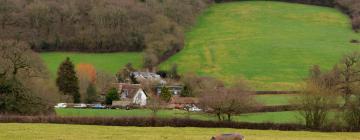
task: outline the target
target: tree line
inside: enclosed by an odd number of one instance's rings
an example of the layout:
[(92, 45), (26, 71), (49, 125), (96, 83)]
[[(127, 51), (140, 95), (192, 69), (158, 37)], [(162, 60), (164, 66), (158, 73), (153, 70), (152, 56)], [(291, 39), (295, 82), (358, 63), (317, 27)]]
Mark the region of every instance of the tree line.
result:
[(8, 39), (21, 41), (27, 43), (34, 50), (39, 52), (48, 51), (68, 51), (91, 52), (104, 52), (133, 51), (138, 52), (145, 51), (145, 64), (150, 66), (159, 63), (163, 55), (170, 55), (177, 52), (183, 47), (184, 41), (184, 31), (195, 22), (196, 16), (212, 2), (208, 0), (168, 0), (164, 1), (156, 0), (65, 0), (58, 1), (38, 0), (0, 0), (0, 39), (6, 40)]

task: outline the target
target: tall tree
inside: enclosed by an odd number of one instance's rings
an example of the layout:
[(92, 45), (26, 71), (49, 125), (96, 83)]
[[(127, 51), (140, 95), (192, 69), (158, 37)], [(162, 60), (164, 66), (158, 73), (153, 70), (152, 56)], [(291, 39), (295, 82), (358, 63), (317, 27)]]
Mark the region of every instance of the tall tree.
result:
[(61, 92), (65, 95), (69, 95), (73, 97), (73, 101), (74, 103), (78, 103), (80, 102), (79, 83), (78, 76), (77, 78), (74, 65), (71, 61), (70, 58), (65, 58), (67, 59), (63, 62), (61, 64), (58, 70), (58, 75), (56, 81), (58, 87), (60, 92)]
[(131, 82), (132, 80), (130, 76), (131, 72), (132, 72), (136, 71), (135, 67), (134, 69), (131, 63), (127, 63), (124, 68), (119, 71), (116, 75), (118, 82), (122, 82), (127, 83)]
[(165, 87), (162, 87), (160, 96), (163, 101), (168, 102), (171, 100), (172, 95), (170, 91), (169, 92), (169, 88), (168, 88), (164, 86)]
[(86, 102), (88, 103), (92, 103), (96, 102), (97, 98), (97, 93), (96, 88), (94, 84), (95, 83), (89, 83), (89, 84), (86, 91), (87, 95), (86, 93), (87, 97), (86, 95)]
[[(49, 95), (55, 93), (55, 91), (52, 91), (46, 83), (50, 83), (47, 78), (47, 73), (43, 70), (46, 68), (42, 64), (41, 60), (26, 44), (16, 41), (4, 41), (0, 40), (0, 113), (6, 113), (27, 114), (31, 115), (47, 113), (47, 112), (51, 111), (50, 104), (51, 104), (47, 98)], [(56, 98), (56, 96), (52, 96), (51, 98)]]
[(349, 102), (350, 98), (354, 93), (354, 89), (360, 82), (360, 53), (356, 52), (354, 52), (344, 56), (342, 60), (333, 70), (334, 73), (337, 74), (338, 79), (337, 86), (340, 90), (345, 100), (345, 107)]

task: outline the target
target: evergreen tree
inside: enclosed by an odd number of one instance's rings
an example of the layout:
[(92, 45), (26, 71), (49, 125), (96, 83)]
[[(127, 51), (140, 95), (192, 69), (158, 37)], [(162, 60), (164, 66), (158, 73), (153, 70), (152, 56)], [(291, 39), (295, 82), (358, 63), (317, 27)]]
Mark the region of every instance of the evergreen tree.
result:
[(168, 102), (171, 100), (172, 94), (171, 94), (169, 89), (168, 88), (164, 86), (163, 88), (162, 86), (160, 98), (165, 101)]
[(112, 101), (117, 100), (119, 100), (119, 95), (118, 97), (117, 89), (115, 88), (113, 88), (109, 90), (106, 96), (106, 100), (105, 101), (107, 105), (112, 105)]
[(70, 58), (66, 58), (66, 59), (59, 67), (57, 76), (56, 83), (58, 87), (60, 92), (61, 92), (65, 95), (69, 95), (73, 97), (73, 99), (74, 103), (78, 103), (80, 102), (79, 83), (78, 76), (77, 78), (76, 73), (74, 65), (70, 60)]
[(188, 86), (184, 86), (184, 88), (180, 95), (182, 97), (192, 97), (193, 96), (191, 92), (191, 90)]
[(96, 102), (97, 98), (96, 88), (94, 84), (95, 83), (90, 82), (87, 88), (86, 95), (87, 95), (86, 100), (87, 103), (92, 103)]

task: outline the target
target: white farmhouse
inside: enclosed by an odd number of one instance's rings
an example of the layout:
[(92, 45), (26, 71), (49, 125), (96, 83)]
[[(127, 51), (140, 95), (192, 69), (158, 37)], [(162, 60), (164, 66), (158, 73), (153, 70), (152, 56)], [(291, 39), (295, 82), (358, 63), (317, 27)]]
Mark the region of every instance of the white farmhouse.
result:
[(121, 101), (127, 102), (130, 104), (138, 105), (141, 106), (145, 106), (147, 103), (147, 99), (148, 97), (144, 90), (142, 89), (140, 84), (131, 84), (119, 83), (118, 86), (118, 93)]

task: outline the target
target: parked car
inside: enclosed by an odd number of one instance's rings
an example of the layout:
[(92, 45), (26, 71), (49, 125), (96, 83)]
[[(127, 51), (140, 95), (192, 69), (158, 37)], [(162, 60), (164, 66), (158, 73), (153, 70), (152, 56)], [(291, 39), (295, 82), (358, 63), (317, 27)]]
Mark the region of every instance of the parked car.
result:
[(105, 109), (107, 107), (101, 104), (96, 104), (94, 105), (90, 108), (97, 109)]
[(185, 110), (192, 112), (199, 112), (203, 111), (203, 110), (197, 107), (193, 104), (189, 105), (191, 104), (187, 105), (184, 107), (184, 111)]
[(77, 108), (87, 108), (87, 105), (82, 103), (78, 104), (76, 104), (72, 107)]
[(67, 107), (67, 103), (58, 103), (58, 104), (53, 107), (55, 108), (66, 108)]
[(199, 108), (194, 105), (194, 107), (193, 105), (190, 109), (189, 107), (189, 111), (194, 112), (201, 112), (203, 110)]

